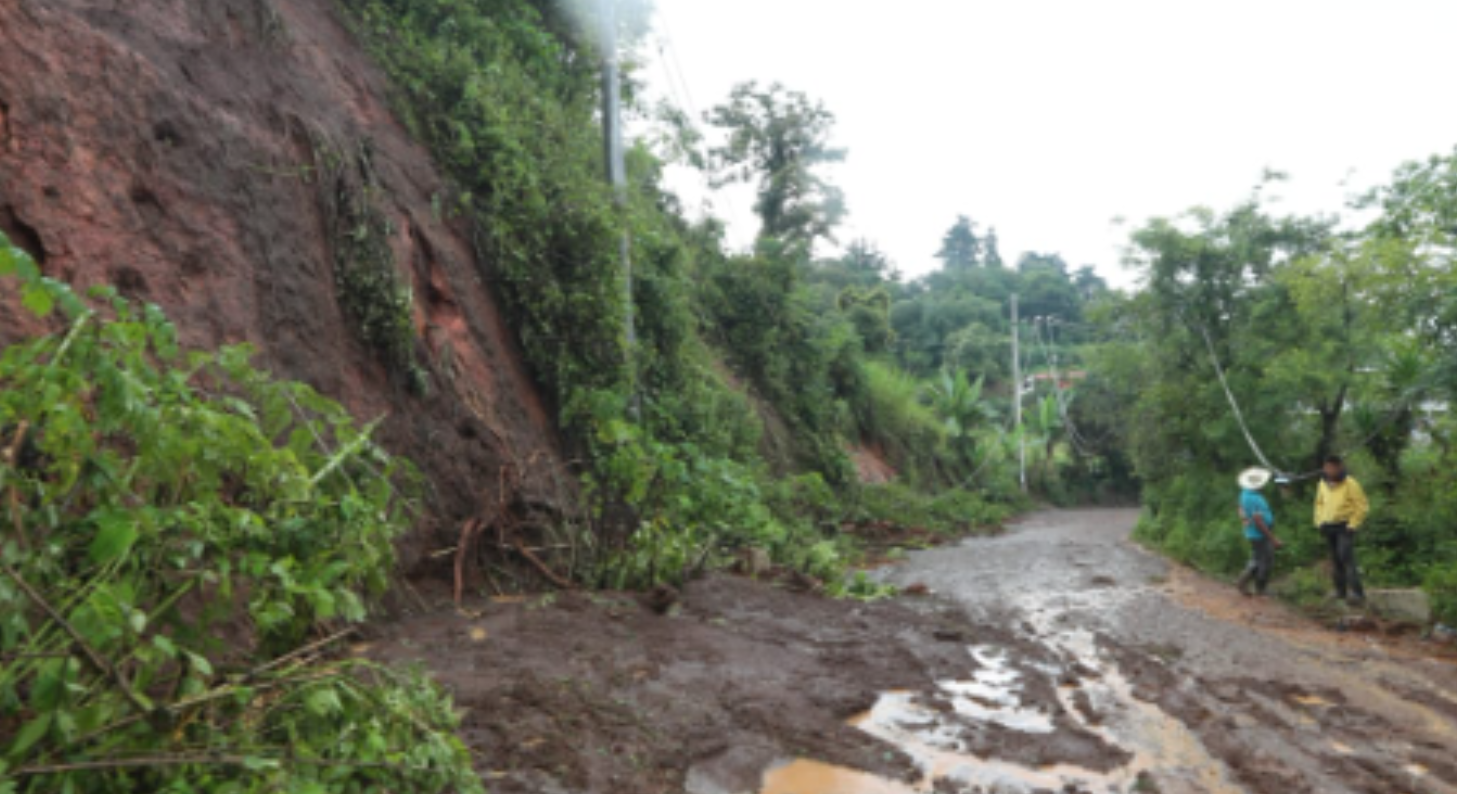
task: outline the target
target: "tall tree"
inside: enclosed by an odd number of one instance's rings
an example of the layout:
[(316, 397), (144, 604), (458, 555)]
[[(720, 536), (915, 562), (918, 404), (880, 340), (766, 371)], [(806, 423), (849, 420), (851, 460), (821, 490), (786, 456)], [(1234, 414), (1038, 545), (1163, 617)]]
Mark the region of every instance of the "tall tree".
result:
[(998, 237), (995, 227), (990, 227), (984, 241), (984, 251), (983, 262), (986, 267), (1000, 269), (1004, 267), (1004, 262), (1000, 253)]
[(858, 283), (863, 285), (874, 286), (883, 281), (895, 281), (899, 279), (899, 273), (886, 254), (875, 243), (862, 238), (850, 243), (840, 260), (841, 267)]
[(1083, 302), (1088, 302), (1108, 291), (1108, 285), (1106, 280), (1099, 276), (1092, 265), (1084, 265), (1077, 270), (1073, 277), (1073, 282)]
[[(1314, 278), (1294, 276), (1304, 262), (1321, 263), (1330, 245), (1331, 219), (1272, 216), (1254, 199), (1221, 214), (1200, 207), (1177, 221), (1157, 218), (1133, 233), (1127, 263), (1141, 269), (1148, 285), (1132, 307), (1144, 338), (1152, 341), (1144, 352), (1142, 382), (1147, 385), (1139, 399), (1140, 420), (1133, 438), (1151, 442), (1137, 452), (1144, 472), (1163, 469), (1174, 456), (1188, 455), (1213, 469), (1233, 467), (1250, 458), (1245, 439), (1215, 375), (1211, 358), (1220, 361), (1252, 432), (1270, 454), (1293, 468), (1303, 462), (1296, 451), (1314, 436), (1311, 458), (1331, 450), (1360, 362), (1350, 321), (1353, 304), (1343, 278), (1331, 271)], [(1319, 422), (1314, 429), (1300, 426), (1307, 417)]]
[(1065, 276), (1068, 271), (1068, 266), (1060, 254), (1045, 254), (1034, 252), (1025, 252), (1019, 258), (1017, 264), (1017, 270), (1023, 274), (1036, 270), (1052, 270)]
[(864, 287), (850, 286), (841, 291), (837, 299), (837, 307), (848, 318), (860, 337), (866, 352), (879, 353), (888, 350), (896, 339), (890, 321), (891, 296), (883, 287)]
[(777, 83), (763, 89), (756, 81), (736, 85), (727, 103), (710, 110), (707, 121), (727, 133), (727, 142), (710, 151), (716, 187), (734, 183), (757, 184), (756, 211), (762, 221), (760, 237), (808, 250), (818, 238), (833, 240), (833, 232), (846, 213), (842, 191), (821, 176), (824, 166), (843, 161), (847, 152), (829, 145), (835, 117), (822, 105), (801, 92), (792, 91)]
[(982, 244), (975, 232), (975, 223), (968, 217), (962, 214), (944, 236), (940, 249), (935, 257), (941, 260), (945, 269), (954, 272), (963, 272), (978, 266), (981, 262)]

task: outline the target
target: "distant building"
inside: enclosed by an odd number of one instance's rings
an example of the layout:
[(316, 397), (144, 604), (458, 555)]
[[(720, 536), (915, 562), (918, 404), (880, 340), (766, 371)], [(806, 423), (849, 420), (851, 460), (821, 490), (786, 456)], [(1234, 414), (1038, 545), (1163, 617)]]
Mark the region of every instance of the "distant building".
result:
[[(1064, 372), (1058, 372), (1057, 388), (1068, 389), (1072, 387), (1076, 381), (1087, 379), (1088, 373), (1082, 370), (1072, 370)], [(1040, 384), (1053, 384), (1053, 373), (1045, 372), (1029, 374), (1027, 378), (1027, 383), (1024, 391), (1033, 391)]]

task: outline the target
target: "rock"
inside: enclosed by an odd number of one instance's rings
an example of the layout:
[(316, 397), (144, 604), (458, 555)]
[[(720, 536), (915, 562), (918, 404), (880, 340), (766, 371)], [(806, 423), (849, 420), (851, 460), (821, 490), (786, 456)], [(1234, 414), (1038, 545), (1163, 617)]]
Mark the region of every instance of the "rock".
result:
[(1335, 624), (1335, 630), (1342, 632), (1364, 633), (1376, 631), (1378, 627), (1376, 621), (1365, 615), (1351, 615), (1338, 619)]
[(758, 576), (770, 571), (773, 566), (772, 558), (767, 550), (760, 548), (754, 547), (745, 550), (743, 560), (745, 573), (750, 576)]
[(660, 615), (667, 615), (679, 603), (681, 596), (678, 590), (670, 585), (660, 584), (643, 597), (643, 603), (647, 608)]
[(1426, 593), (1418, 589), (1388, 589), (1386, 590), (1372, 590), (1367, 592), (1367, 602), (1370, 608), (1383, 618), (1408, 623), (1425, 624), (1431, 622), (1432, 614), (1430, 601)]

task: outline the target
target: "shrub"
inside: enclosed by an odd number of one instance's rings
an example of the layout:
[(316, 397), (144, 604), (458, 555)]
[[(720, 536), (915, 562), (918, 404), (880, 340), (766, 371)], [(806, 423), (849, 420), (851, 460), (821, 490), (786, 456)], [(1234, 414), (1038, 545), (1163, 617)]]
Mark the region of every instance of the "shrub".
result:
[(893, 466), (904, 475), (923, 483), (933, 481), (938, 460), (944, 453), (944, 426), (931, 407), (921, 401), (922, 386), (916, 378), (892, 365), (871, 360), (865, 364), (866, 398), (860, 412), (859, 422), (867, 439), (879, 444), (886, 452)]
[(447, 698), (422, 678), (360, 661), (327, 661), (327, 644), (305, 645), (311, 632), (363, 619), (367, 597), (385, 589), (393, 561), (392, 540), (407, 526), (408, 466), (378, 449), (342, 408), (302, 385), (278, 382), (249, 366), (247, 348), (183, 353), (173, 328), (157, 308), (134, 306), (103, 290), (96, 306), (37, 273), (34, 263), (0, 237), (0, 274), (18, 274), (23, 305), (44, 317), (61, 308), (65, 332), (8, 346), (0, 357), (0, 484), (6, 530), (0, 562), (0, 791), (319, 791), (480, 789), (464, 747), (450, 732), (457, 722)]
[(949, 534), (966, 532), (999, 524), (1011, 514), (1011, 507), (988, 502), (979, 494), (964, 490), (951, 490), (938, 495), (929, 495), (899, 483), (890, 483), (884, 485), (864, 486), (860, 488), (850, 514), (851, 518), (864, 521), (889, 521), (902, 526), (918, 527)]
[(1428, 572), (1423, 583), (1424, 588), (1432, 598), (1434, 616), (1449, 625), (1457, 624), (1457, 562), (1434, 567)]

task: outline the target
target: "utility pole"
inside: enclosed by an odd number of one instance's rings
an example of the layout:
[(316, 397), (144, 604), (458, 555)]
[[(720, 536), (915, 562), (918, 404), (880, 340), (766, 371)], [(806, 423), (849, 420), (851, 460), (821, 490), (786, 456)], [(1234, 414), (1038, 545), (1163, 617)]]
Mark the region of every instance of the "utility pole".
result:
[[(627, 189), (620, 107), (621, 96), (619, 68), (617, 58), (617, 30), (614, 0), (597, 0), (602, 23), (601, 37), (604, 146), (607, 179), (614, 190), (615, 201), (620, 212), (626, 209)], [(635, 422), (640, 414), (636, 371), (637, 345), (633, 281), (629, 233), (625, 224), (619, 242), (619, 253), (623, 273), (622, 292), (627, 349), (629, 388), (629, 413)]]
[(1018, 294), (1013, 293), (1011, 297), (1012, 365), (1013, 379), (1014, 383), (1013, 394), (1015, 425), (1019, 448), (1019, 484), (1023, 492), (1027, 491), (1025, 441), (1022, 431), (1022, 381), (1019, 346)]

